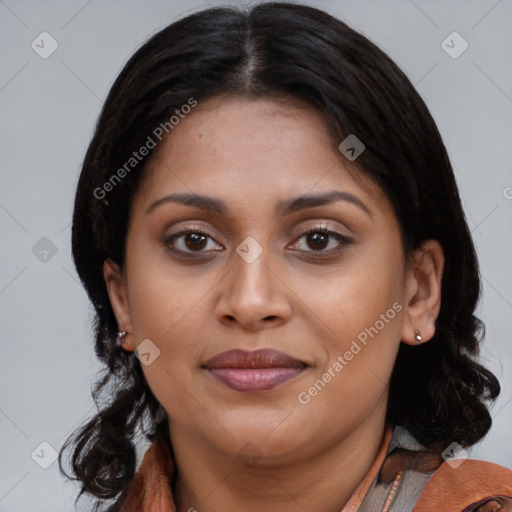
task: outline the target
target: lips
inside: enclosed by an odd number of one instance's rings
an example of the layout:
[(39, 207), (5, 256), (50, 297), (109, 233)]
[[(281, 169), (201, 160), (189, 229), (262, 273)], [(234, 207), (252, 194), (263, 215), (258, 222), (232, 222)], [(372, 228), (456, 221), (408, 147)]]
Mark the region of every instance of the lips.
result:
[(214, 378), (234, 390), (245, 392), (256, 392), (267, 391), (296, 378), (306, 370), (308, 365), (282, 352), (269, 349), (261, 349), (256, 351), (233, 350), (221, 353), (207, 361), (204, 367)]

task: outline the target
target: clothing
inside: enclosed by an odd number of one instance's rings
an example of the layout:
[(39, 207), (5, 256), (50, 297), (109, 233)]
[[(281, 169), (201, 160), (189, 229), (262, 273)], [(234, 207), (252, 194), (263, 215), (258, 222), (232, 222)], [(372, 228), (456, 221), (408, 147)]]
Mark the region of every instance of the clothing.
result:
[[(341, 512), (479, 512), (512, 511), (512, 471), (492, 463), (466, 459), (459, 465), (453, 461), (444, 462), (440, 455), (426, 450), (406, 429), (397, 426), (392, 430), (388, 426), (377, 455), (371, 467)], [(174, 464), (167, 444), (163, 441), (155, 441), (148, 449), (140, 467), (132, 482), (120, 512), (176, 512), (172, 491), (172, 479)]]

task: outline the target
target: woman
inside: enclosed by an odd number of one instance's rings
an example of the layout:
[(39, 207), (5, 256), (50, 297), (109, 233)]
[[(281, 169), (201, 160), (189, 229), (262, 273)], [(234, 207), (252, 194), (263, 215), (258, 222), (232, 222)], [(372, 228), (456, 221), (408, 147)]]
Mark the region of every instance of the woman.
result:
[[(474, 315), (479, 295), (479, 275), (476, 257), (447, 153), (431, 115), (407, 78), (381, 50), (346, 25), (313, 7), (271, 2), (243, 12), (235, 8), (212, 9), (184, 18), (156, 34), (130, 59), (110, 91), (85, 159), (76, 196), (73, 226), (73, 252), (77, 269), (96, 310), (96, 353), (108, 370), (94, 392), (100, 410), (62, 449), (72, 449), (72, 469), (85, 492), (112, 511), (252, 511), (264, 508), (282, 511), (511, 510), (512, 472), (491, 463), (465, 460), (466, 448), (480, 440), (492, 425), (486, 402), (499, 396), (499, 382), (476, 361), (483, 325)], [(145, 433), (152, 442), (137, 469), (135, 442)]]

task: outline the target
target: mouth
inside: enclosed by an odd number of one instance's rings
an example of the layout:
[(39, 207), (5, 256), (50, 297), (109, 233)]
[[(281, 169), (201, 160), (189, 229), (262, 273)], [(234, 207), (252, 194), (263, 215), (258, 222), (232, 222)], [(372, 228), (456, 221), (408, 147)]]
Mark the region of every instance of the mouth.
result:
[(203, 367), (217, 380), (232, 389), (242, 392), (256, 393), (273, 389), (300, 376), (309, 366), (305, 363), (294, 358), (283, 352), (269, 349), (261, 349), (251, 352), (240, 350), (233, 350), (221, 353), (208, 360)]

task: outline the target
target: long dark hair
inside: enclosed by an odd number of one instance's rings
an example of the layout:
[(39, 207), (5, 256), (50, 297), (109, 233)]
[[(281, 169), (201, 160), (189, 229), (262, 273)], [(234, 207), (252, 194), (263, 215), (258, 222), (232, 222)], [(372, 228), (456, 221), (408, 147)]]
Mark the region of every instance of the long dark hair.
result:
[(208, 9), (177, 21), (153, 36), (132, 56), (110, 89), (85, 158), (76, 195), (72, 234), (73, 254), (76, 268), (95, 308), (95, 345), (97, 357), (105, 364), (105, 373), (93, 392), (100, 411), (65, 443), (58, 458), (62, 472), (62, 452), (72, 448), (71, 468), (82, 485), (82, 492), (97, 498), (97, 509), (104, 499), (117, 499), (109, 510), (117, 510), (136, 471), (136, 438), (142, 431), (151, 439), (168, 437), (167, 419), (144, 379), (138, 360), (115, 344), (117, 326), (101, 270), (106, 257), (123, 266), (130, 206), (150, 156), (141, 161), (118, 180), (112, 177), (122, 168), (163, 122), (170, 133), (169, 118), (186, 103), (223, 95), (244, 95), (250, 97), (292, 97), (306, 102), (321, 112), (336, 143), (353, 133), (367, 146), (357, 161), (359, 170), (379, 185), (391, 201), (400, 224), (406, 256), (425, 239), (437, 239), (442, 245), (445, 255), (441, 308), (434, 338), (418, 348), (401, 344), (390, 384), (387, 421), (405, 426), (423, 445), (440, 450), (455, 441), (467, 448), (486, 434), (492, 422), (485, 401), (497, 398), (501, 387), (493, 374), (475, 361), (484, 326), (474, 314), (481, 290), (477, 260), (448, 155), (432, 116), (406, 76), (388, 56), (366, 38), (323, 11), (301, 5), (282, 3), (263, 3), (246, 11), (235, 7)]

